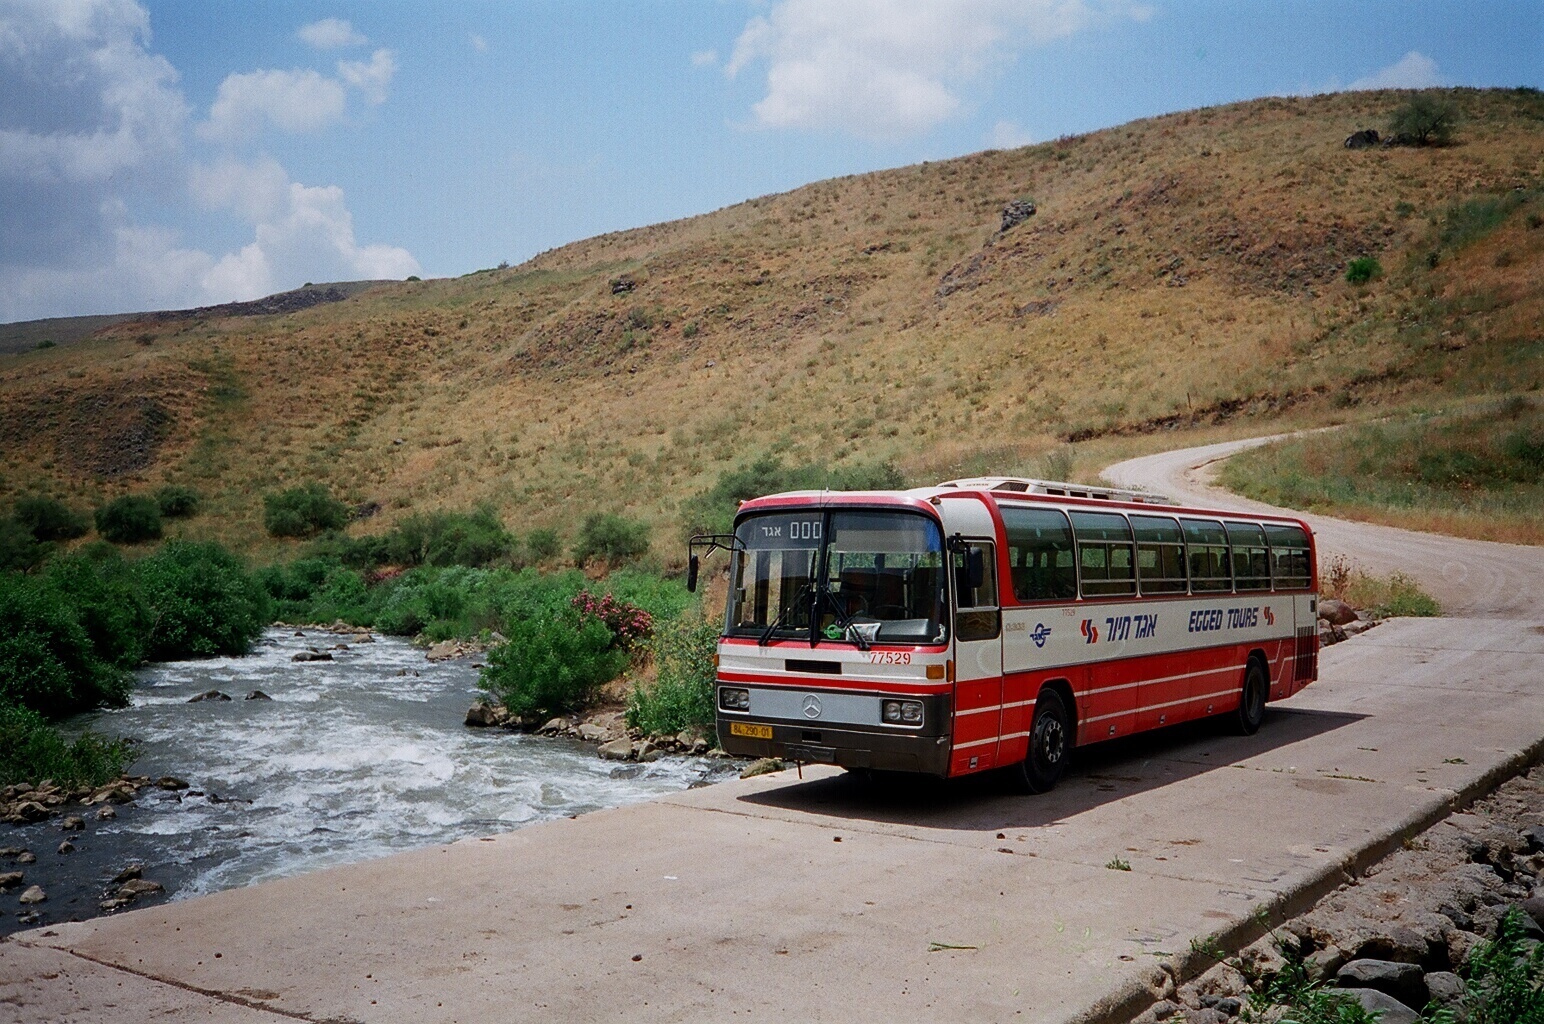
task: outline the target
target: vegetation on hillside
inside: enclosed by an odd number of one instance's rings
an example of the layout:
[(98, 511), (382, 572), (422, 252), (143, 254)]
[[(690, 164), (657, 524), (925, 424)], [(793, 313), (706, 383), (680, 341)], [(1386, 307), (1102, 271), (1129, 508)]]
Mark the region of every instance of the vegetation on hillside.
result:
[[(1174, 429), (1291, 416), (1305, 423), (1544, 386), (1544, 232), (1540, 232), (1544, 99), (1536, 90), (1458, 90), (1267, 99), (1158, 117), (1078, 137), (812, 184), (694, 218), (575, 242), (523, 264), (451, 280), (387, 284), (340, 302), (279, 316), (119, 323), (87, 341), (0, 359), (0, 496), (46, 492), (80, 508), (173, 482), (198, 489), (204, 512), (177, 529), (268, 559), (288, 556), (293, 542), (264, 532), (262, 497), (318, 482), (346, 506), (380, 505), (359, 533), (385, 533), (411, 515), (481, 504), (570, 550), (585, 516), (600, 509), (652, 527), (651, 550), (673, 561), (703, 492), (762, 457), (841, 473), (888, 463), (916, 483), (975, 471), (1029, 468), (1070, 441), (1155, 437), (1174, 445)], [(1425, 97), (1459, 114), (1449, 145), (1346, 150), (1345, 136)], [(1038, 212), (1003, 232), (1004, 205), (1029, 194)], [(1356, 260), (1375, 260), (1383, 275), (1344, 280)]]
[(1219, 480), (1231, 489), (1271, 504), (1405, 527), (1492, 540), (1544, 544), (1544, 400), (1524, 395), (1466, 408), (1363, 424), (1285, 441), (1238, 455), (1223, 465)]

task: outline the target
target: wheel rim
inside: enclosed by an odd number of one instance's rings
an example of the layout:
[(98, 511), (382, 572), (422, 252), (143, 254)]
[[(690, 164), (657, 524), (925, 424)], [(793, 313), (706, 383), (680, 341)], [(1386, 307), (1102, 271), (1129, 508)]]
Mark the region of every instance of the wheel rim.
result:
[(1047, 768), (1053, 768), (1060, 763), (1065, 751), (1065, 730), (1061, 721), (1054, 715), (1044, 715), (1035, 725), (1035, 747), (1036, 759), (1040, 766)]

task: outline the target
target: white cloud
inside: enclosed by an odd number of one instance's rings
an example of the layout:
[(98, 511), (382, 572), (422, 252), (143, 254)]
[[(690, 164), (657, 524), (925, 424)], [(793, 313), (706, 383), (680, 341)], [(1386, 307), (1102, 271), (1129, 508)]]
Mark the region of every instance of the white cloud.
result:
[(388, 49), (376, 49), (369, 62), (339, 61), (338, 70), (341, 79), (361, 91), (370, 102), (377, 105), (383, 103), (387, 97), (387, 89), (397, 69), (394, 53)]
[(468, 33), (468, 41), (473, 50), (479, 53), (484, 53), (488, 51), (489, 45), (484, 37), (474, 33)]
[(959, 90), (1010, 57), (1017, 48), (1066, 36), (1112, 16), (1150, 17), (1149, 10), (1116, 0), (936, 0), (854, 0), (836, 4), (825, 0), (781, 0), (767, 16), (752, 18), (738, 38), (724, 71), (732, 78), (751, 65), (767, 64), (767, 93), (753, 108), (756, 122), (763, 127), (838, 130), (875, 138), (893, 138), (924, 133), (962, 110)]
[[(359, 243), (342, 189), (296, 183), (276, 161), (265, 156), (243, 163), (226, 154), (209, 162), (191, 162), (183, 150), (191, 118), (173, 66), (149, 49), (149, 15), (133, 0), (0, 0), (0, 85), (4, 114), (0, 138), (0, 321), (75, 314), (183, 307), (255, 297), (310, 281), (403, 276), (420, 271), (410, 252), (396, 246)], [(310, 72), (258, 72), (227, 77), (200, 133), (225, 143), (269, 123), (290, 130), (313, 130), (341, 116), (347, 89), (342, 81)], [(251, 240), (227, 252), (198, 244), (197, 235), (212, 216), (232, 218), (249, 228)], [(355, 85), (369, 97), (382, 96), (396, 66), (388, 51), (358, 66)], [(131, 204), (174, 210), (187, 226), (183, 232), (137, 218)]]
[(1005, 120), (998, 120), (987, 135), (987, 142), (991, 148), (1002, 149), (1011, 149), (1031, 145), (1035, 140), (1024, 128), (1013, 122)]
[(356, 31), (348, 20), (330, 17), (302, 26), (297, 32), (297, 36), (308, 45), (318, 49), (333, 49), (363, 45), (368, 41), (366, 37)]
[(714, 49), (708, 49), (693, 52), (690, 56), (691, 64), (695, 67), (699, 67), (712, 66), (717, 64), (719, 59), (718, 52)]
[(198, 126), (199, 134), (208, 139), (234, 140), (255, 135), (265, 122), (290, 133), (315, 133), (341, 119), (345, 109), (345, 90), (342, 83), (312, 70), (262, 70), (228, 75), (220, 84), (207, 121)]
[(1417, 51), (1410, 51), (1397, 62), (1368, 76), (1355, 80), (1346, 88), (1350, 91), (1384, 89), (1418, 89), (1435, 87), (1443, 84), (1435, 60)]

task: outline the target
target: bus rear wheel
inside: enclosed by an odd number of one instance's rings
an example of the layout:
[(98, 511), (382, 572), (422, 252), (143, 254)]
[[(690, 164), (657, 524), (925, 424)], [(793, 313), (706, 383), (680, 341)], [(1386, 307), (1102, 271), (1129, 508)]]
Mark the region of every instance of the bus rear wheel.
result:
[(1238, 732), (1243, 735), (1252, 735), (1257, 732), (1264, 719), (1269, 683), (1265, 669), (1258, 660), (1251, 660), (1246, 668), (1235, 725)]
[(1016, 765), (1015, 772), (1020, 787), (1030, 793), (1044, 793), (1053, 788), (1065, 773), (1072, 745), (1072, 732), (1070, 715), (1061, 696), (1055, 690), (1047, 689), (1040, 692), (1036, 701), (1029, 739), (1029, 748), (1025, 760)]

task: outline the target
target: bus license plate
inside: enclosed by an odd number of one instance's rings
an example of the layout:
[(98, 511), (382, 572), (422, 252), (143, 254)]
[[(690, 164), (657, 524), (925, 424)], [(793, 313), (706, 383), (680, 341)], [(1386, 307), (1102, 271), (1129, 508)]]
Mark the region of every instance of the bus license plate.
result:
[(730, 735), (766, 740), (771, 740), (773, 736), (772, 726), (766, 725), (738, 722), (731, 722), (730, 727)]

